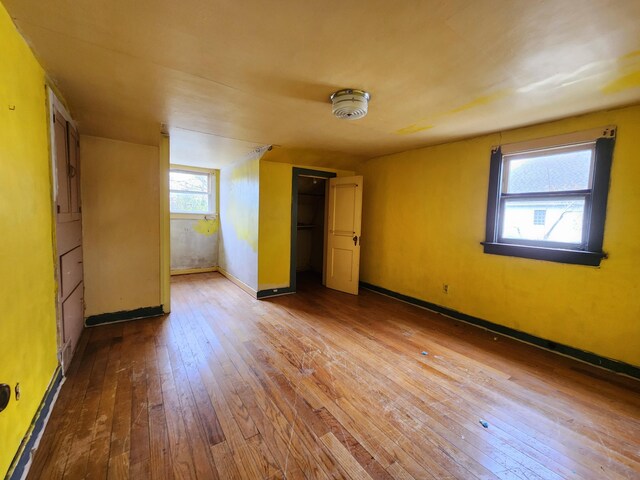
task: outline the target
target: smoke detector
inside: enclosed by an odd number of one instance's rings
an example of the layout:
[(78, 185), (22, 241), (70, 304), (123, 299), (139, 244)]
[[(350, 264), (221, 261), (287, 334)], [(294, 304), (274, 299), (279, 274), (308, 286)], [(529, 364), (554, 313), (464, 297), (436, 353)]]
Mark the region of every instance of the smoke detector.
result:
[(330, 97), (333, 106), (332, 111), (337, 118), (344, 119), (353, 120), (361, 118), (367, 114), (368, 108), (368, 103), (370, 99), (370, 94), (366, 91), (355, 89), (344, 89), (333, 93)]

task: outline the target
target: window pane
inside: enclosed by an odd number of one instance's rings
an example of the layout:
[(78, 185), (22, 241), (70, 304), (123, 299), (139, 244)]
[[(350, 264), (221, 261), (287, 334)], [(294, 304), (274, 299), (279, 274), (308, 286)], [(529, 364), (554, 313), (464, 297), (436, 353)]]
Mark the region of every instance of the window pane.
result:
[(578, 244), (582, 243), (583, 222), (585, 203), (584, 198), (552, 198), (531, 200), (510, 199), (504, 201), (504, 214), (502, 222), (502, 238), (515, 240), (520, 239)]
[(209, 199), (209, 195), (205, 193), (194, 193), (170, 192), (170, 211), (176, 213), (204, 213), (202, 214), (210, 213)]
[(170, 190), (176, 190), (198, 192), (208, 192), (208, 181), (209, 177), (208, 174), (199, 174), (177, 171), (170, 171)]
[(521, 155), (513, 157), (505, 156), (505, 172), (507, 176), (505, 188), (505, 193), (554, 192), (568, 190), (579, 190), (591, 188), (590, 181), (590, 175), (592, 156), (592, 148), (584, 148), (586, 149), (551, 153), (533, 153), (523, 159)]

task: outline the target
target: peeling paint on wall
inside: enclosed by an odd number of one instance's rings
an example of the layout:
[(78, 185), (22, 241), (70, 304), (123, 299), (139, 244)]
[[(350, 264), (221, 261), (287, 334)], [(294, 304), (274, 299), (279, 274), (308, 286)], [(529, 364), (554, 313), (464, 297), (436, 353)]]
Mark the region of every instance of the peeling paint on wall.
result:
[(259, 152), (253, 157), (228, 167), (223, 167), (220, 172), (220, 236), (219, 265), (221, 269), (247, 285), (250, 289), (257, 290), (258, 284), (258, 227), (259, 193), (259, 158), (262, 154)]
[(211, 236), (218, 232), (219, 225), (217, 219), (203, 219), (198, 221), (193, 227), (193, 230), (198, 233), (207, 236)]
[(218, 247), (219, 243), (218, 228), (219, 223), (217, 219), (172, 218), (170, 223), (171, 241), (171, 271), (179, 270), (218, 267)]

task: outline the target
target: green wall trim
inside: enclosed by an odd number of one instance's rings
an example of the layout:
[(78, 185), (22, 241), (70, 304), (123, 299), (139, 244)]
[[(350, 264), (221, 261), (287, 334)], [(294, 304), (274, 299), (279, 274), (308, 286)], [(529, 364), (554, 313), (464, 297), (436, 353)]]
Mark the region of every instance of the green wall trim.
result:
[(50, 382), (49, 386), (33, 419), (29, 430), (25, 436), (12, 462), (6, 477), (9, 480), (18, 480), (23, 478), (31, 457), (31, 452), (34, 447), (36, 442), (46, 426), (46, 421), (53, 407), (54, 401), (62, 383), (63, 375), (59, 365), (55, 371)]
[(86, 318), (85, 323), (86, 326), (94, 326), (109, 323), (145, 318), (160, 316), (164, 314), (163, 308), (162, 304), (161, 306), (145, 307), (127, 311), (122, 311), (93, 315)]
[(512, 338), (558, 353), (580, 360), (584, 362), (635, 378), (640, 379), (640, 367), (616, 360), (604, 357), (597, 354), (554, 342), (537, 336), (479, 318), (426, 301), (389, 290), (385, 288), (364, 282), (360, 282), (361, 287), (432, 311)]
[(268, 289), (258, 291), (256, 295), (257, 299), (263, 299), (271, 297), (284, 295), (286, 294), (295, 293), (295, 288), (289, 287), (284, 287), (280, 288)]

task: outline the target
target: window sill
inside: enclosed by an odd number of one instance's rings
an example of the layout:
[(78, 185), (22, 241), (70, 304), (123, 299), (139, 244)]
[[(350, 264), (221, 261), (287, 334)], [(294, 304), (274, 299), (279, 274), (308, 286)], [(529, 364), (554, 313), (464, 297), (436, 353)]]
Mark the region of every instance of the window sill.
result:
[(217, 214), (213, 213), (209, 213), (205, 214), (201, 213), (177, 213), (170, 212), (170, 219), (198, 219), (213, 220), (217, 219)]
[(484, 247), (484, 253), (549, 261), (553, 262), (571, 264), (593, 266), (599, 266), (602, 259), (606, 257), (606, 253), (577, 250), (572, 250), (529, 246), (510, 244), (487, 242), (481, 242)]

